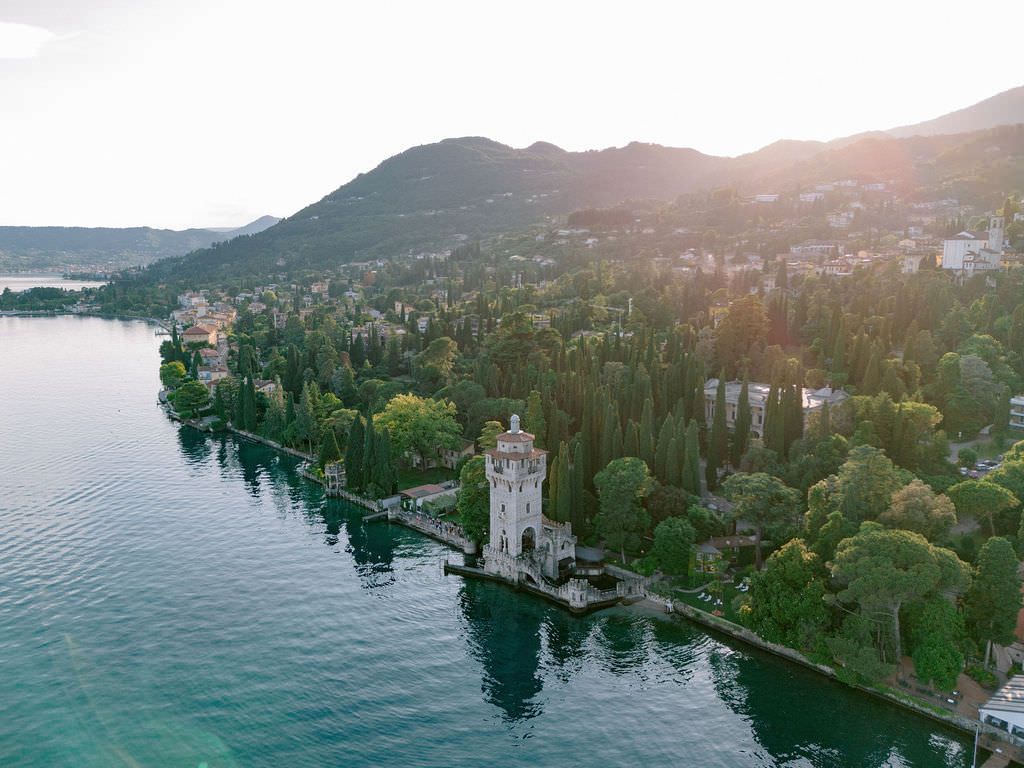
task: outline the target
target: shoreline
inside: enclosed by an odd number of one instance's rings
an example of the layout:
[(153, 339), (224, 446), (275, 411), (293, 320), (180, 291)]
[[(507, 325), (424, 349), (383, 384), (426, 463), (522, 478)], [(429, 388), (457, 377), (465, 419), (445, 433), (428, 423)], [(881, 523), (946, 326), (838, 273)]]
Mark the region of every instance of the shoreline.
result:
[[(681, 616), (711, 635), (718, 634), (754, 649), (817, 673), (827, 679), (953, 729), (960, 733), (973, 736), (976, 732), (1019, 755), (1019, 748), (1004, 739), (1002, 732), (988, 725), (952, 712), (948, 713), (929, 707), (909, 696), (900, 696), (893, 692), (841, 680), (834, 668), (812, 661), (797, 650), (769, 642), (742, 626), (679, 601), (670, 601), (671, 608), (661, 597), (648, 593), (640, 600), (629, 603), (618, 601), (613, 605), (599, 606), (584, 612), (569, 611), (570, 615), (581, 616), (618, 607), (651, 618)], [(309, 456), (254, 434), (228, 427), (227, 431), (241, 438), (262, 444), (296, 458), (311, 460)], [(389, 514), (388, 522), (398, 522), (424, 536), (458, 551), (451, 543), (430, 534), (416, 526), (402, 524), (402, 520), (392, 520)], [(540, 590), (512, 588), (516, 592), (525, 592), (533, 597), (546, 598)], [(215, 433), (173, 416), (179, 423), (210, 434)], [(299, 475), (322, 486), (318, 480), (296, 468)], [(452, 567), (452, 573), (465, 577), (462, 567)], [(492, 580), (511, 586), (501, 578)], [(445, 574), (450, 566), (445, 559)], [(546, 600), (563, 608), (560, 604)]]
[(1012, 756), (1011, 764), (1018, 765), (1022, 756), (1022, 749), (1007, 739), (1005, 733), (989, 725), (954, 712), (948, 712), (931, 707), (911, 696), (901, 696), (898, 692), (849, 682), (841, 679), (833, 667), (812, 661), (798, 651), (765, 640), (750, 630), (724, 618), (718, 617), (682, 602), (672, 601), (666, 602), (659, 597), (648, 594), (643, 600), (622, 607), (627, 610), (652, 618), (680, 616), (712, 635), (719, 634), (731, 640), (820, 674), (827, 679), (948, 727), (970, 736), (980, 733), (979, 748), (991, 753), (998, 745), (1006, 756)]
[(0, 317), (54, 317), (63, 316), (94, 317), (104, 319), (141, 321), (157, 325), (167, 331), (170, 331), (170, 322), (149, 316), (125, 314), (120, 313), (114, 314), (91, 311), (74, 311), (61, 309), (63, 310), (0, 310)]

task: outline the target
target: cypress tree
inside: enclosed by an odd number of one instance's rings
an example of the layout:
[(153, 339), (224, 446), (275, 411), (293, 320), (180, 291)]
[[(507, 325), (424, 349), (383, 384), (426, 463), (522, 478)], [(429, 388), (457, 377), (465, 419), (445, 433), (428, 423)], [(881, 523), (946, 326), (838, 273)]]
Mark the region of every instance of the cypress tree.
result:
[(706, 467), (706, 474), (709, 491), (717, 487), (718, 469), (725, 463), (727, 456), (728, 440), (726, 414), (726, 384), (723, 371), (719, 377), (716, 392), (715, 405), (708, 445), (708, 451)]
[(835, 342), (832, 353), (832, 359), (831, 372), (838, 374), (844, 374), (846, 371), (846, 343), (845, 320), (840, 314), (836, 335)]
[(256, 396), (254, 382), (251, 376), (246, 378), (242, 391), (244, 430), (255, 433), (258, 426), (257, 421)]
[(614, 427), (617, 420), (615, 416), (612, 403), (609, 401), (605, 410), (605, 417), (602, 424), (601, 433), (601, 441), (599, 465), (603, 469), (614, 458), (613, 453), (613, 439)]
[(766, 406), (765, 446), (774, 451), (781, 457), (785, 456), (786, 423), (786, 415), (785, 390), (773, 385), (770, 389)]
[(573, 476), (568, 445), (563, 441), (559, 446), (558, 461), (560, 469), (557, 496), (556, 510), (558, 515), (555, 519), (561, 522), (572, 520), (573, 500)]
[(639, 432), (636, 423), (631, 419), (627, 424), (623, 442), (623, 456), (639, 457)]
[(787, 455), (793, 443), (803, 438), (804, 428), (803, 389), (799, 384), (792, 384), (791, 410), (787, 424), (787, 446), (786, 444)]
[(830, 405), (828, 399), (823, 403), (818, 422), (818, 432), (817, 436), (819, 440), (824, 440), (831, 436), (832, 432), (830, 418)]
[(321, 469), (333, 462), (340, 460), (341, 456), (340, 449), (338, 445), (336, 437), (332, 428), (326, 427), (323, 432), (318, 459)]
[(361, 491), (365, 485), (364, 472), (364, 450), (365, 434), (362, 415), (357, 415), (352, 425), (347, 443), (347, 448), (345, 457), (346, 481), (348, 487), (356, 491)]
[(383, 429), (378, 432), (376, 458), (378, 469), (378, 484), (385, 494), (394, 493), (397, 489), (397, 475), (391, 450), (390, 434), (388, 429)]
[(550, 464), (545, 482), (546, 486), (547, 505), (546, 512), (547, 516), (553, 520), (560, 520), (560, 512), (558, 508), (560, 464), (558, 455), (557, 454)]
[(574, 530), (579, 534), (583, 534), (585, 525), (584, 498), (585, 493), (583, 467), (583, 455), (581, 443), (577, 440), (574, 450), (570, 476), (572, 478), (570, 519)]
[(213, 402), (213, 408), (214, 412), (221, 421), (227, 421), (226, 407), (221, 389), (218, 385), (215, 390)]
[(742, 457), (746, 452), (748, 448), (752, 417), (749, 401), (749, 393), (748, 382), (745, 378), (742, 384), (737, 405), (737, 412), (734, 426), (733, 437), (730, 459), (733, 466), (738, 467)]
[(535, 445), (540, 448), (546, 448), (546, 441), (547, 424), (543, 408), (541, 395), (538, 391), (534, 390), (530, 394), (527, 402), (526, 425), (527, 431), (535, 435)]
[(285, 425), (286, 427), (292, 424), (295, 420), (295, 411), (294, 400), (290, 392), (285, 392)]
[(682, 468), (682, 463), (680, 460), (680, 448), (674, 435), (669, 442), (668, 453), (666, 467), (666, 483), (670, 485), (677, 486), (681, 484)]
[(646, 400), (643, 405), (639, 433), (639, 457), (647, 463), (649, 468), (654, 464), (655, 448), (653, 417), (653, 402), (650, 400)]
[(879, 349), (877, 345), (872, 345), (870, 354), (861, 383), (860, 392), (857, 394), (872, 396), (878, 393), (881, 383), (881, 365)]
[(245, 381), (243, 381), (239, 387), (235, 397), (234, 410), (232, 417), (232, 423), (235, 428), (245, 430), (245, 409), (244, 405), (245, 395)]
[(375, 426), (372, 416), (367, 418), (365, 429), (363, 456), (363, 474), (364, 486), (367, 490), (374, 491), (373, 486), (379, 478), (377, 455), (378, 444)]
[(663, 421), (661, 429), (659, 433), (655, 455), (655, 465), (651, 468), (655, 476), (660, 482), (665, 483), (669, 482), (669, 476), (666, 470), (670, 443), (674, 436), (674, 429), (675, 425), (671, 416), (667, 416)]
[(684, 466), (682, 474), (682, 487), (691, 494), (701, 496), (701, 490), (699, 442), (698, 426), (695, 419), (691, 419), (687, 427), (684, 460)]

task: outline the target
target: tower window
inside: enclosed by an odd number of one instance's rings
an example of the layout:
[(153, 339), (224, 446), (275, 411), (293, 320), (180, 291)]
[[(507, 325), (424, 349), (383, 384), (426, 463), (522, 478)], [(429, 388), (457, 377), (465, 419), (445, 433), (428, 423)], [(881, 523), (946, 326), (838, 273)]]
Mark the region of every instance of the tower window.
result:
[(530, 505), (529, 501), (526, 505), (526, 513), (529, 514), (530, 510)]
[(506, 508), (506, 504), (502, 503), (500, 508), (501, 512), (505, 512)]

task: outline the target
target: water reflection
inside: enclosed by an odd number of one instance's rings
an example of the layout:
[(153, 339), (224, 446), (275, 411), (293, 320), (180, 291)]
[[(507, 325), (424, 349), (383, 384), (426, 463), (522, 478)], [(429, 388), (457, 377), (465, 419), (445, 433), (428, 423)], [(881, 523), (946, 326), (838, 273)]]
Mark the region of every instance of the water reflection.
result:
[(188, 464), (192, 466), (201, 466), (207, 462), (211, 454), (211, 445), (207, 435), (194, 429), (181, 427), (176, 431), (180, 448)]
[[(822, 679), (815, 673), (792, 665), (776, 664), (759, 652), (731, 651), (717, 670), (716, 686), (725, 701), (748, 721), (758, 742), (780, 763), (806, 761), (815, 766), (853, 765), (874, 766), (899, 766), (911, 764), (906, 755), (918, 749), (906, 737), (917, 732), (916, 716), (897, 710), (864, 694), (855, 693)], [(969, 756), (952, 732), (945, 736), (938, 730), (928, 746), (934, 765), (967, 765)], [(881, 732), (877, 724), (882, 717), (899, 725)], [(808, 706), (806, 690), (816, 690), (816, 705)], [(779, 717), (778, 712), (801, 712), (801, 717)]]
[(514, 721), (532, 718), (543, 712), (541, 703), (537, 698), (543, 684), (539, 671), (541, 647), (540, 629), (544, 621), (543, 608), (528, 604), (512, 590), (496, 585), (467, 580), (459, 592), (459, 607), (465, 623), (470, 652), (483, 666), (482, 689), (485, 700), (501, 709), (507, 719)]

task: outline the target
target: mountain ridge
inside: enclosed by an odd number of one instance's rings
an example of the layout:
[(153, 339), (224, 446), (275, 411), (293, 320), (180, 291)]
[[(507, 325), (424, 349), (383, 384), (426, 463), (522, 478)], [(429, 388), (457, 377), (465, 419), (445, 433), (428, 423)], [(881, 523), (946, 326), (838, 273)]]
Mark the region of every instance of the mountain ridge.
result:
[(0, 268), (18, 270), (75, 266), (103, 266), (106, 261), (111, 269), (146, 264), (159, 259), (182, 255), (239, 236), (256, 234), (279, 222), (279, 217), (263, 216), (240, 227), (223, 230), (203, 228), (191, 228), (180, 230), (146, 227), (0, 226)]

